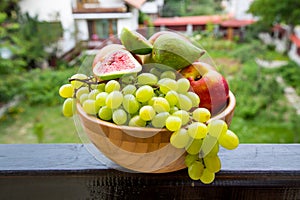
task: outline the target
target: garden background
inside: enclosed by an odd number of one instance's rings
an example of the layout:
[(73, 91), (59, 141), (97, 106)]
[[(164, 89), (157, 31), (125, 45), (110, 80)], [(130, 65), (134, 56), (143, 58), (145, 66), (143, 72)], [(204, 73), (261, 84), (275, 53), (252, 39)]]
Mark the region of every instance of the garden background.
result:
[[(61, 85), (68, 82), (68, 78), (77, 72), (83, 61), (90, 57), (82, 51), (71, 63), (55, 56), (57, 49), (54, 42), (61, 36), (62, 28), (59, 23), (51, 23), (39, 20), (38, 16), (34, 17), (19, 12), (17, 1), (0, 1), (0, 46), (1, 50), (0, 65), (0, 107), (2, 108), (11, 103), (18, 102), (3, 112), (0, 118), (0, 143), (81, 143), (76, 130), (73, 119), (63, 117), (61, 111), (63, 100), (58, 94), (58, 90)], [(287, 99), (285, 89), (290, 86), (294, 88), (298, 96), (300, 96), (300, 66), (288, 58), (287, 52), (277, 53), (273, 45), (266, 45), (258, 38), (259, 32), (271, 30), (272, 24), (268, 18), (261, 17), (259, 22), (247, 27), (246, 36), (242, 42), (237, 37), (233, 40), (225, 40), (214, 33), (213, 29), (208, 28), (203, 31), (194, 32), (191, 39), (199, 43), (209, 54), (214, 61), (217, 70), (225, 76), (229, 83), (231, 91), (235, 94), (237, 103), (234, 117), (230, 128), (239, 136), (241, 143), (299, 143), (300, 123), (300, 115)], [(163, 12), (167, 16), (184, 16), (190, 14), (204, 15), (222, 12), (221, 8), (217, 6), (220, 1), (208, 1), (204, 4), (199, 1), (187, 1), (185, 5), (190, 5), (185, 7), (178, 5), (176, 1), (168, 0), (165, 4)], [(269, 61), (285, 61), (282, 66), (271, 68), (262, 66), (257, 60)], [(252, 12), (260, 16), (254, 6)], [(286, 7), (293, 4), (280, 4)], [(287, 22), (283, 16), (282, 22)], [(50, 65), (45, 65), (46, 60)]]

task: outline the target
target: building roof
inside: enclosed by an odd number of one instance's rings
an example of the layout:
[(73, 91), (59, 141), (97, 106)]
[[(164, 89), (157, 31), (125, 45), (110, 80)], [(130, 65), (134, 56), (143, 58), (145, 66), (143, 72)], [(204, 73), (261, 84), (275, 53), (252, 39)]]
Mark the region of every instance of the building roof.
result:
[(277, 24), (272, 27), (272, 31), (277, 31), (283, 33), (287, 31), (286, 28), (279, 24)]
[(140, 9), (142, 5), (147, 1), (145, 0), (124, 0), (125, 2), (138, 9)]
[(297, 47), (300, 47), (300, 38), (295, 35), (296, 34), (291, 34), (290, 39)]
[(163, 18), (158, 18), (153, 22), (155, 26), (175, 26), (191, 24), (194, 25), (204, 25), (208, 23), (220, 24), (223, 20), (225, 20), (229, 18), (229, 16), (223, 15), (225, 16), (219, 15), (209, 15), (205, 16), (193, 16), (181, 17)]
[(226, 27), (243, 27), (254, 23), (256, 21), (252, 20), (244, 20), (232, 19), (228, 19), (230, 20), (222, 21), (220, 24), (221, 26)]
[(255, 22), (254, 20), (241, 20), (235, 19), (230, 15), (205, 15), (203, 16), (194, 16), (182, 17), (162, 18), (158, 18), (154, 21), (154, 25), (157, 26), (177, 26), (190, 24), (195, 25), (205, 25), (209, 23), (218, 24), (219, 24), (224, 27), (241, 27), (249, 25)]

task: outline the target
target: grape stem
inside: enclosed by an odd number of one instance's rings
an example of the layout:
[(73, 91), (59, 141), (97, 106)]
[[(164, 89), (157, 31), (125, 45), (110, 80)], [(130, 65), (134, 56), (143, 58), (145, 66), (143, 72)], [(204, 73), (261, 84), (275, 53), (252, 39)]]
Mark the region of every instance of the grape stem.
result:
[(73, 78), (67, 79), (70, 81), (68, 82), (77, 81), (82, 82), (87, 84), (90, 92), (92, 90), (91, 85), (95, 85), (100, 84), (105, 82), (104, 80), (98, 81), (96, 79), (95, 80), (93, 76), (88, 77), (87, 79), (83, 79)]

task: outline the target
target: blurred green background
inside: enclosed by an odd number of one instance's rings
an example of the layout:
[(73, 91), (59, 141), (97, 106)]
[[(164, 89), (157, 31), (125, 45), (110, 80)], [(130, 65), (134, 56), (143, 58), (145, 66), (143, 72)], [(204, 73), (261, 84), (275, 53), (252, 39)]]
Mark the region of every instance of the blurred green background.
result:
[[(14, 55), (8, 59), (0, 56), (0, 107), (4, 107), (16, 99), (20, 99), (17, 104), (7, 109), (0, 117), (0, 143), (80, 143), (73, 119), (62, 117), (61, 108), (63, 100), (58, 94), (58, 90), (61, 85), (68, 82), (68, 78), (75, 74), (84, 60), (91, 57), (85, 54), (80, 43), (76, 46), (78, 56), (78, 48), (82, 53), (71, 62), (54, 56), (57, 50), (54, 46), (51, 51), (45, 51), (45, 47), (54, 44), (59, 38), (63, 31), (60, 23), (46, 22), (19, 12), (17, 5), (18, 1), (2, 1), (0, 5), (0, 49), (7, 49)], [(277, 53), (273, 45), (266, 45), (259, 40), (258, 35), (261, 31), (270, 30), (272, 26), (264, 17), (263, 20), (247, 27), (246, 34), (242, 41), (238, 37), (231, 40), (227, 40), (215, 34), (214, 30), (208, 26), (206, 30), (193, 32), (191, 39), (199, 43), (208, 53), (213, 60), (218, 71), (224, 75), (229, 83), (231, 91), (235, 94), (237, 102), (235, 113), (230, 129), (238, 135), (241, 143), (299, 143), (300, 123), (300, 115), (296, 113), (296, 110), (287, 99), (284, 91), (288, 87), (293, 87), (300, 97), (300, 66), (289, 58), (287, 52)], [(192, 12), (186, 12), (177, 8), (173, 1), (165, 1), (165, 6), (163, 10), (167, 16), (172, 15), (184, 16)], [(205, 4), (208, 9), (199, 8), (195, 13), (199, 15), (220, 13), (221, 9), (217, 5), (213, 10), (210, 6), (222, 1), (211, 1)], [(286, 61), (281, 67), (267, 68), (260, 66), (256, 61), (257, 59), (268, 61)], [(48, 67), (43, 67), (43, 60), (53, 64)], [(200, 1), (190, 1), (188, 3), (198, 5)], [(253, 13), (260, 15), (253, 7)], [(281, 77), (285, 83), (277, 80)], [(12, 4), (16, 7), (7, 7)], [(150, 19), (144, 14), (145, 18)], [(192, 9), (188, 7), (184, 9)]]

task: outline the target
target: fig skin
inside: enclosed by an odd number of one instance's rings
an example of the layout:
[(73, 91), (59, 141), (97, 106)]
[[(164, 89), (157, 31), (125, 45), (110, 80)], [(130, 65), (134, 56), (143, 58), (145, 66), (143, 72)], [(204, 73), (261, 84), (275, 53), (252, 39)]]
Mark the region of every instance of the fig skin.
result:
[(152, 56), (153, 61), (156, 63), (162, 64), (172, 68), (176, 70), (182, 69), (190, 65), (201, 57), (205, 52), (205, 51), (192, 44), (191, 42), (187, 42), (186, 40), (179, 36), (174, 34), (175, 33), (170, 34), (164, 33), (166, 34), (161, 34), (155, 41), (153, 45)]
[(169, 34), (180, 37), (181, 38), (189, 42), (190, 42), (188, 38), (187, 38), (183, 35), (182, 34), (170, 31), (160, 31), (155, 33), (148, 39), (151, 44), (155, 44), (154, 43), (158, 37), (164, 34)]
[(153, 46), (144, 36), (137, 32), (132, 30), (127, 29), (129, 28), (124, 27), (120, 35), (120, 40), (127, 50), (134, 54), (143, 55), (145, 55), (151, 53), (152, 51)]

